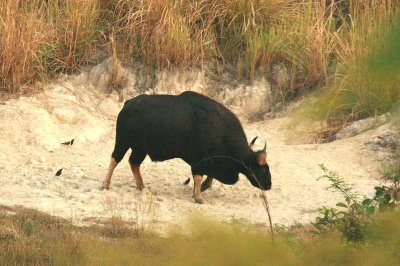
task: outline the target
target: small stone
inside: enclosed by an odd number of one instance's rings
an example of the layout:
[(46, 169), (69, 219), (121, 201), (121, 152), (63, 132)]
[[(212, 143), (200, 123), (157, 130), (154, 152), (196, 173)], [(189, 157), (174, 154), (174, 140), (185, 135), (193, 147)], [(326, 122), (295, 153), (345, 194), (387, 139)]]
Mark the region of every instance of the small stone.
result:
[(30, 158), (27, 162), (28, 165), (37, 165), (39, 162), (32, 158)]
[(76, 115), (75, 111), (71, 109), (63, 108), (55, 108), (53, 111), (53, 115), (55, 115), (60, 122), (65, 123), (71, 124), (75, 121)]

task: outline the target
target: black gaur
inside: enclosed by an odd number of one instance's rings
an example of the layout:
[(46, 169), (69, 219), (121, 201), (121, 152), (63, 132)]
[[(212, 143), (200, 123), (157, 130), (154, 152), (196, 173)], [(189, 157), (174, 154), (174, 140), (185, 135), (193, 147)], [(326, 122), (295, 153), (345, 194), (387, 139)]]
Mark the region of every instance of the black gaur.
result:
[[(203, 203), (200, 192), (210, 187), (214, 178), (225, 184), (233, 184), (237, 182), (239, 173), (244, 174), (252, 185), (263, 190), (269, 190), (271, 186), (271, 175), (267, 161), (266, 145), (263, 150), (253, 151), (251, 147), (257, 136), (249, 146), (242, 126), (238, 118), (228, 109), (221, 104), (208, 97), (191, 91), (188, 91), (176, 96), (168, 95), (141, 95), (126, 101), (117, 118), (115, 147), (112, 156), (108, 172), (102, 188), (110, 189), (112, 173), (130, 147), (132, 151), (129, 161), (138, 189), (143, 189), (144, 185), (140, 170), (140, 165), (148, 154), (152, 161), (162, 161), (174, 158), (180, 158), (190, 165), (194, 182), (193, 196), (196, 203)], [(207, 175), (207, 179), (202, 183), (203, 175)]]

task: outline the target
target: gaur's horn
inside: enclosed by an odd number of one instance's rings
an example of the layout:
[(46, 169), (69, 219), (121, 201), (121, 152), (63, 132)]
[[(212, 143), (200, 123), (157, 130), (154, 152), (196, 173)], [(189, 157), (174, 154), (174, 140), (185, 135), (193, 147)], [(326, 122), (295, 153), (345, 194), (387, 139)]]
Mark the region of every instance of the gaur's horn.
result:
[(262, 151), (264, 153), (266, 153), (266, 147), (267, 149), (266, 142)]
[(257, 135), (250, 143), (249, 145), (251, 149), (252, 148), (254, 144), (258, 137)]

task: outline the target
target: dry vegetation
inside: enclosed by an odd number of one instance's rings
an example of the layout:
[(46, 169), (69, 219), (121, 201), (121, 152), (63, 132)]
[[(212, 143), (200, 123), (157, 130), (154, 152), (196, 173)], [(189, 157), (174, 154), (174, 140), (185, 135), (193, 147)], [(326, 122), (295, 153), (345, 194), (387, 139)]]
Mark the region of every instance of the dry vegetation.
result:
[(93, 227), (80, 228), (72, 225), (70, 221), (59, 219), (30, 209), (1, 207), (0, 216), (0, 248), (2, 252), (0, 264), (5, 265), (166, 265), (269, 265), (307, 265), (311, 263), (317, 265), (396, 265), (400, 262), (399, 229), (398, 211), (378, 215), (366, 229), (367, 245), (350, 246), (343, 243), (340, 236), (336, 231), (321, 235), (313, 233), (312, 227), (299, 225), (289, 229), (278, 230), (278, 234), (273, 241), (268, 234), (256, 229), (234, 226), (227, 226), (203, 220), (193, 222), (191, 235), (183, 235), (176, 232), (167, 237), (160, 237), (148, 234), (136, 235), (135, 231), (122, 221), (118, 221), (125, 229), (110, 235), (105, 228)]
[(337, 66), (352, 65), (357, 56), (366, 52), (365, 44), (370, 41), (373, 29), (379, 28), (385, 31), (398, 13), (397, 1), (258, 0), (203, 0), (199, 1), (157, 0), (114, 0), (110, 1), (96, 0), (45, 0), (5, 0), (0, 3), (0, 90), (12, 92), (23, 89), (26, 85), (40, 77), (45, 77), (58, 72), (71, 72), (100, 58), (99, 51), (107, 51), (111, 45), (118, 52), (119, 58), (139, 60), (158, 68), (185, 67), (209, 67), (213, 72), (226, 71), (234, 72), (238, 78), (253, 79), (255, 75), (269, 74), (273, 63), (284, 63), (289, 70), (291, 79), (290, 85), (280, 91), (283, 97), (289, 97), (295, 91), (323, 84), (335, 76)]
[[(119, 57), (124, 61), (138, 60), (153, 68), (199, 67), (218, 74), (226, 70), (240, 79), (252, 80), (256, 75), (271, 75), (273, 64), (284, 64), (288, 70), (290, 82), (282, 86), (278, 83), (273, 95), (281, 101), (320, 86), (323, 92), (317, 108), (308, 112), (335, 124), (338, 118), (342, 120), (353, 120), (388, 111), (399, 97), (398, 74), (384, 87), (381, 80), (375, 81), (364, 78), (377, 70), (372, 66), (382, 60), (372, 60), (386, 52), (387, 47), (380, 48), (393, 30), (397, 35), (398, 0), (377, 1), (305, 0), (206, 0), (197, 1), (181, 0), (113, 0), (109, 1), (101, 0), (6, 0), (0, 2), (0, 91), (13, 92), (27, 91), (33, 81), (49, 77), (58, 72), (70, 73), (78, 70), (84, 65), (93, 63), (107, 56)], [(397, 51), (396, 37), (390, 50)], [(386, 59), (397, 61), (398, 57), (387, 56)], [(399, 65), (395, 62), (390, 65)]]
[[(350, 121), (382, 114), (394, 108), (400, 98), (399, 72), (398, 64), (400, 60), (398, 53), (400, 46), (400, 25), (396, 9), (387, 9), (382, 4), (374, 9), (365, 9), (360, 21), (354, 22), (354, 29), (350, 39), (343, 45), (341, 50), (343, 58), (336, 66), (334, 74), (330, 77), (330, 81), (323, 89), (316, 93), (312, 99), (300, 107), (306, 111), (299, 114), (319, 120), (324, 119), (333, 126), (337, 125), (337, 121)], [(312, 107), (303, 108), (308, 105)]]

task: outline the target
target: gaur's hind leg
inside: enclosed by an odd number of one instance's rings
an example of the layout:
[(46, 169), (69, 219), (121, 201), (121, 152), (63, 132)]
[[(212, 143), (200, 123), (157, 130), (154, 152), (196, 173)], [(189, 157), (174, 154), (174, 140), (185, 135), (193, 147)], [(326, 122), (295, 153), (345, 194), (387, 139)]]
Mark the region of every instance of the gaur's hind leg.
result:
[(193, 193), (193, 197), (196, 203), (203, 204), (204, 202), (201, 197), (201, 184), (203, 177), (202, 175), (193, 175), (194, 185)]
[(205, 191), (206, 190), (212, 186), (213, 178), (214, 177), (207, 176), (206, 180), (203, 183), (202, 181), (201, 188), (201, 192)]
[(107, 174), (102, 186), (102, 189), (110, 189), (111, 182), (111, 178), (114, 170), (118, 164), (116, 160), (112, 157), (110, 161), (110, 162)]
[(146, 156), (146, 153), (145, 153), (139, 149), (135, 149), (131, 154), (130, 158), (129, 159), (130, 166), (138, 189), (141, 190), (144, 188), (144, 184), (140, 171), (140, 164), (142, 163)]
[(105, 179), (103, 182), (102, 189), (110, 189), (111, 185), (111, 180), (114, 170), (118, 164), (123, 158), (126, 152), (129, 148), (130, 147), (126, 145), (125, 146), (124, 141), (120, 141), (118, 138), (118, 133), (117, 135), (116, 144), (113, 152), (111, 158), (108, 171)]

